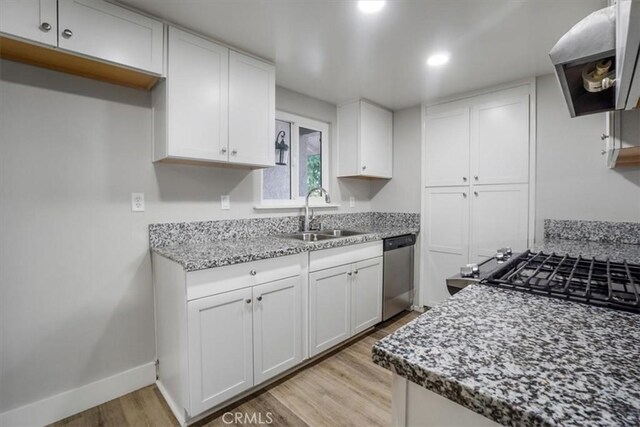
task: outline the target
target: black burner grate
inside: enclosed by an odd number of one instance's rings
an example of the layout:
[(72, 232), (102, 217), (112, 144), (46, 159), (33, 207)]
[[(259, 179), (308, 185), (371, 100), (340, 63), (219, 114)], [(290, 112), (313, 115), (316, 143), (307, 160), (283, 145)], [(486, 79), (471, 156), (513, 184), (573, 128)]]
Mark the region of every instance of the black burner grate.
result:
[(527, 251), (510, 260), (483, 281), (483, 284), (522, 291), (612, 308), (640, 313), (640, 265), (623, 262), (601, 261), (594, 258), (571, 257), (567, 255), (547, 254), (542, 252), (534, 253)]

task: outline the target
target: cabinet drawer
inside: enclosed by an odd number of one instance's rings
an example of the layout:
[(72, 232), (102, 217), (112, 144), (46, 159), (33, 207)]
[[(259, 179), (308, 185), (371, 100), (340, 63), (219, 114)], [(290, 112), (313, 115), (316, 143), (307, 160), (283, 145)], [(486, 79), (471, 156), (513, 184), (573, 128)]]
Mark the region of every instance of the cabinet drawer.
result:
[(382, 241), (375, 241), (359, 244), (346, 246), (311, 252), (309, 260), (309, 271), (311, 272), (342, 265), (348, 264), (375, 257), (382, 256), (383, 252), (383, 245)]
[(192, 272), (187, 273), (187, 300), (191, 300), (225, 292), (298, 275), (302, 273), (303, 258), (307, 254), (294, 255), (237, 264)]

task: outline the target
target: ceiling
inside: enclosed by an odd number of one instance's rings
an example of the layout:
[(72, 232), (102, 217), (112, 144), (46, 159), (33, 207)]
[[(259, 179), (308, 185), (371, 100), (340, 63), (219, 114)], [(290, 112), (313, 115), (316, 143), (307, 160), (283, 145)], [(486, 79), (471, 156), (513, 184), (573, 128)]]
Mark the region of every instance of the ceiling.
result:
[[(359, 12), (356, 1), (339, 0), (121, 0), (121, 2), (275, 62), (278, 85), (336, 104), (360, 97), (367, 98), (394, 110), (496, 84), (553, 72), (547, 53), (558, 39), (577, 22), (589, 13), (606, 5), (606, 0), (389, 0), (378, 14), (366, 15)], [(443, 50), (451, 52), (449, 64), (436, 68), (427, 67), (426, 60), (430, 54)]]

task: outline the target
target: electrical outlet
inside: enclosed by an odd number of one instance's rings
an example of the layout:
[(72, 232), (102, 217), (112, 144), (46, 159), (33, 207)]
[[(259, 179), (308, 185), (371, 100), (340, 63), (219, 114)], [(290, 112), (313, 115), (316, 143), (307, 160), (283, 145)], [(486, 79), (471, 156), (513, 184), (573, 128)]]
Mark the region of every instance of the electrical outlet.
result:
[(144, 193), (132, 193), (131, 196), (131, 208), (132, 212), (141, 212), (145, 211), (145, 206)]
[(351, 208), (355, 207), (355, 197), (351, 196), (350, 198), (349, 196), (349, 205)]
[(229, 210), (230, 208), (230, 196), (228, 195), (222, 195), (221, 198), (221, 209), (224, 210)]

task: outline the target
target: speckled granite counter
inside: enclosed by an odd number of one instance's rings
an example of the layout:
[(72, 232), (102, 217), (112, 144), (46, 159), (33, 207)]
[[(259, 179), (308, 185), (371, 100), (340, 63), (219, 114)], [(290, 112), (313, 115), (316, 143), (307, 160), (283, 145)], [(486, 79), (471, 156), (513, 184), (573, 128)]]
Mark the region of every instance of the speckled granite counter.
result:
[(542, 251), (546, 253), (567, 254), (575, 257), (580, 255), (584, 258), (589, 258), (594, 257), (599, 260), (605, 260), (608, 258), (612, 261), (620, 261), (625, 260), (631, 263), (640, 263), (640, 245), (632, 244), (571, 240), (559, 239), (547, 239), (533, 246), (532, 251)]
[[(361, 235), (329, 239), (315, 242), (305, 242), (279, 236), (280, 233), (291, 233), (297, 230), (299, 225), (298, 217), (265, 218), (246, 220), (235, 220), (194, 223), (157, 224), (150, 226), (150, 239), (152, 251), (178, 263), (187, 271), (192, 271), (295, 254), (302, 252), (324, 249), (379, 240), (389, 237), (419, 232), (419, 214), (372, 213), (346, 214), (320, 216), (329, 228), (339, 228), (360, 231)], [(271, 234), (253, 236), (265, 231)]]
[(373, 346), (373, 362), (503, 425), (523, 426), (555, 425), (572, 426), (640, 426), (640, 315), (480, 285), (471, 285)]

